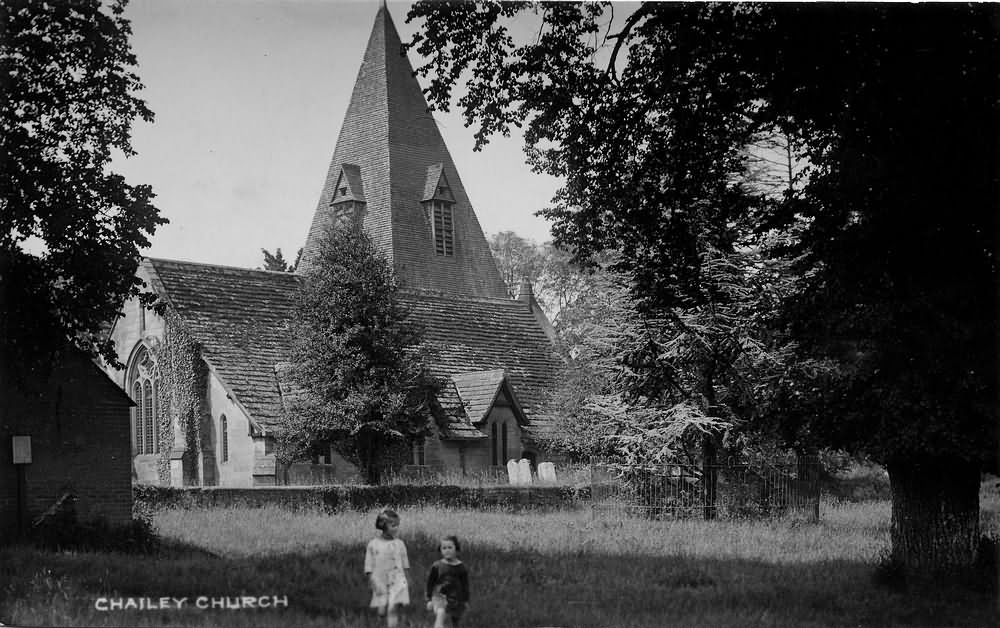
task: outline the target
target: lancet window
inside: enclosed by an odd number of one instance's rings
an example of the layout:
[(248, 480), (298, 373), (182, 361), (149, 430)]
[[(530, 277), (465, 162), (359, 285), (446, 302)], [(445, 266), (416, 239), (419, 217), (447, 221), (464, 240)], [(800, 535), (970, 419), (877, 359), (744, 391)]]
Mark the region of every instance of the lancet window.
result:
[(155, 365), (147, 348), (143, 346), (138, 349), (134, 356), (128, 372), (128, 390), (135, 405), (131, 411), (131, 427), (133, 451), (135, 455), (154, 454), (159, 452), (159, 440), (157, 432), (157, 382)]

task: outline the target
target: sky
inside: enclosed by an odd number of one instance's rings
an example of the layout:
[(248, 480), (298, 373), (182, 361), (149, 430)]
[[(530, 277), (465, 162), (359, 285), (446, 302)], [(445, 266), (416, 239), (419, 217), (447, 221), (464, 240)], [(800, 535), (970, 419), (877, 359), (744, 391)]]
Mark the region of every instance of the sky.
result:
[[(133, 30), (132, 43), (144, 89), (140, 94), (155, 113), (154, 123), (137, 122), (132, 133), (136, 156), (114, 160), (112, 167), (131, 184), (150, 184), (157, 196), (154, 203), (169, 223), (158, 228), (144, 256), (255, 268), (263, 264), (261, 249), (281, 249), (288, 259), (304, 244), (380, 0), (132, 0), (125, 11)], [(509, 230), (540, 243), (550, 239), (548, 222), (533, 213), (547, 205), (560, 183), (556, 178), (532, 173), (525, 163), (521, 137), (495, 138), (480, 153), (473, 152), (474, 129), (465, 127), (459, 111), (434, 115), (486, 235)], [(404, 23), (411, 3), (389, 2), (388, 7), (403, 42), (408, 41), (418, 25)], [(416, 52), (409, 53), (412, 65), (417, 66)]]

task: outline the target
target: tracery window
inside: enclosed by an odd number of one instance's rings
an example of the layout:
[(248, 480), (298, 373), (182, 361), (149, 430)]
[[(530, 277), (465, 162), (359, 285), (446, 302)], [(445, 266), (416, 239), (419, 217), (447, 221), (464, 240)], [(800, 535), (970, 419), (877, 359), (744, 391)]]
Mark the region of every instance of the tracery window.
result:
[(159, 452), (159, 440), (157, 432), (157, 418), (156, 398), (157, 386), (155, 365), (147, 348), (143, 346), (138, 349), (134, 356), (128, 372), (128, 389), (135, 405), (131, 411), (131, 422), (133, 451), (134, 455), (153, 454)]

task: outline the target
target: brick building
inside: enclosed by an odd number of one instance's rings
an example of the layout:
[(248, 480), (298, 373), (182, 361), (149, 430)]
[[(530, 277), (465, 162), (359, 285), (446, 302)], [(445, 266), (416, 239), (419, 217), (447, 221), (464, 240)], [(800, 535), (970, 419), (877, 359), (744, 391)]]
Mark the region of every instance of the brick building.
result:
[[(541, 456), (534, 438), (545, 425), (537, 411), (559, 365), (551, 346), (552, 329), (526, 285), (518, 299), (510, 299), (453, 161), (429, 110), (386, 7), (378, 11), (304, 248), (299, 273), (313, 265), (319, 239), (328, 227), (346, 219), (359, 222), (390, 260), (407, 289), (403, 299), (425, 330), (425, 342), (434, 358), (429, 368), (446, 383), (438, 399), (433, 439), (411, 444), (412, 464), (470, 471), (503, 466), (508, 458)], [(132, 416), (134, 464), (139, 482), (155, 483), (251, 486), (275, 483), (274, 435), (292, 391), (284, 377), (291, 349), (286, 327), (293, 310), (299, 275), (148, 258), (141, 264), (140, 275), (168, 306), (162, 318), (130, 303), (112, 332), (127, 370), (110, 373), (137, 403)], [(331, 451), (335, 480), (356, 471)]]
[[(58, 358), (48, 377), (15, 384), (9, 364), (0, 363), (0, 542), (11, 539), (17, 532), (19, 515), (25, 525), (52, 506), (65, 492), (76, 496), (75, 509), (80, 521), (102, 518), (112, 524), (130, 523), (132, 506), (129, 419), (132, 402), (89, 357), (74, 349), (68, 349)], [(30, 464), (15, 465), (13, 442), (14, 436), (30, 438)], [(19, 491), (24, 512), (19, 512)]]

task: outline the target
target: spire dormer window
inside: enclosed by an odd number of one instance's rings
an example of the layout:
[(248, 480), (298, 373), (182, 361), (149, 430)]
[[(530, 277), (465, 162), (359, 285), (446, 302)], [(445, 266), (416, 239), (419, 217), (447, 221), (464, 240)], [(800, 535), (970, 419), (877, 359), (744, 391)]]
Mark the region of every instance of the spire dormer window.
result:
[(333, 212), (334, 225), (339, 228), (343, 227), (359, 229), (362, 225), (366, 206), (366, 202), (360, 173), (360, 169), (357, 165), (344, 163), (330, 199), (330, 205)]
[(426, 217), (431, 228), (432, 241), (436, 255), (450, 257), (455, 255), (454, 205), (455, 200), (441, 163), (428, 167), (427, 175), (422, 203)]

